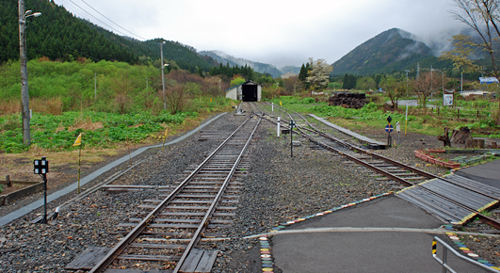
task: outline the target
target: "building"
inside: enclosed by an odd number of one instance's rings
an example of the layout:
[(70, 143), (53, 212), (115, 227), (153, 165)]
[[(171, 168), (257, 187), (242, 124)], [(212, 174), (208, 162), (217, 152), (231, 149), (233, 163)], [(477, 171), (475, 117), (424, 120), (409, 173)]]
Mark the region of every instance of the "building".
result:
[(480, 83), (480, 84), (484, 84), (499, 83), (499, 80), (497, 78), (493, 77), (479, 77)]
[(231, 87), (225, 90), (226, 92), (226, 98), (229, 98), (234, 100), (243, 101), (261, 101), (262, 87), (261, 85), (255, 82), (251, 81), (248, 81), (244, 83), (236, 86)]

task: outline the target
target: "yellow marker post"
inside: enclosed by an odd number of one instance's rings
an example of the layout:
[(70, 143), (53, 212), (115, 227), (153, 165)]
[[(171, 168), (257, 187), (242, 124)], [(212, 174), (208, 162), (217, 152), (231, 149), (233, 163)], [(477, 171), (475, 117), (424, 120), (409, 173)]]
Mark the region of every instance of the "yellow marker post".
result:
[(79, 146), (79, 162), (78, 177), (78, 181), (77, 194), (81, 193), (80, 192), (80, 186), (81, 168), (81, 150), (82, 134), (81, 132), (75, 141), (73, 145), (74, 146)]
[(162, 148), (162, 152), (165, 144), (165, 143), (168, 133), (168, 129), (166, 129), (163, 143)]
[(210, 102), (212, 102), (212, 98), (210, 98)]

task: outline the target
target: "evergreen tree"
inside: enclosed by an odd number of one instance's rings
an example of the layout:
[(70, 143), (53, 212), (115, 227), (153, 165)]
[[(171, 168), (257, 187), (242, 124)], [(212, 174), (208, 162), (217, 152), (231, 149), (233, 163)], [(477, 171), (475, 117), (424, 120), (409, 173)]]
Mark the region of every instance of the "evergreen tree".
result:
[(347, 89), (349, 90), (356, 87), (357, 81), (357, 77), (353, 75), (347, 74), (344, 75), (343, 84), (343, 89)]
[(305, 82), (308, 75), (307, 74), (307, 70), (304, 64), (302, 64), (298, 77), (299, 80), (304, 83)]

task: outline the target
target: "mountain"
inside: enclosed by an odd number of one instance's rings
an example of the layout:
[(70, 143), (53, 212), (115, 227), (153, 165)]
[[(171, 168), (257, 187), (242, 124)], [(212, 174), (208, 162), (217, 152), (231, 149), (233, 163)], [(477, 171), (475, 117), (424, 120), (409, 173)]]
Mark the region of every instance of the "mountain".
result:
[(279, 69), (272, 65), (263, 63), (255, 62), (241, 58), (237, 58), (220, 51), (202, 51), (198, 54), (208, 56), (212, 58), (221, 64), (226, 65), (228, 62), (230, 66), (244, 66), (246, 65), (252, 68), (256, 71), (262, 73), (267, 73), (275, 77), (280, 77), (283, 73)]
[(279, 69), (282, 73), (283, 74), (289, 74), (287, 73), (295, 74), (299, 74), (300, 70), (300, 67), (292, 66), (287, 66), (283, 67)]
[(353, 74), (362, 74), (389, 73), (395, 71), (399, 71), (430, 58), (436, 59), (432, 49), (422, 42), (418, 41), (416, 36), (397, 28), (393, 28), (383, 32), (358, 46), (333, 64), (333, 74), (340, 75), (348, 73)]
[[(159, 60), (161, 55), (158, 43), (164, 39), (155, 39), (142, 42), (128, 37), (118, 35), (73, 15), (63, 7), (56, 4), (51, 0), (25, 0), (25, 9), (43, 13), (40, 17), (27, 19), (27, 26), (26, 30), (28, 59), (35, 59), (46, 57), (52, 60), (71, 61), (81, 57), (96, 61), (103, 60), (128, 62), (132, 64), (141, 62)], [(18, 1), (2, 1), (0, 8), (0, 63), (12, 60), (19, 60), (19, 38)], [(194, 48), (174, 41), (167, 41), (163, 47), (164, 57), (168, 61), (173, 60), (182, 68), (194, 72), (200, 69), (207, 71), (218, 63), (208, 57), (199, 55)]]

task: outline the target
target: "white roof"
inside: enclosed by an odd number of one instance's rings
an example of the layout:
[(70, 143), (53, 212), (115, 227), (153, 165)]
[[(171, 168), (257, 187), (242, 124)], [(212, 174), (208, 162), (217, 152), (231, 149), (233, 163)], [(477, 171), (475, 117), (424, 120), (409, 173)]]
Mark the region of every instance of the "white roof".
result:
[(480, 83), (483, 84), (499, 83), (499, 80), (495, 77), (479, 77)]

